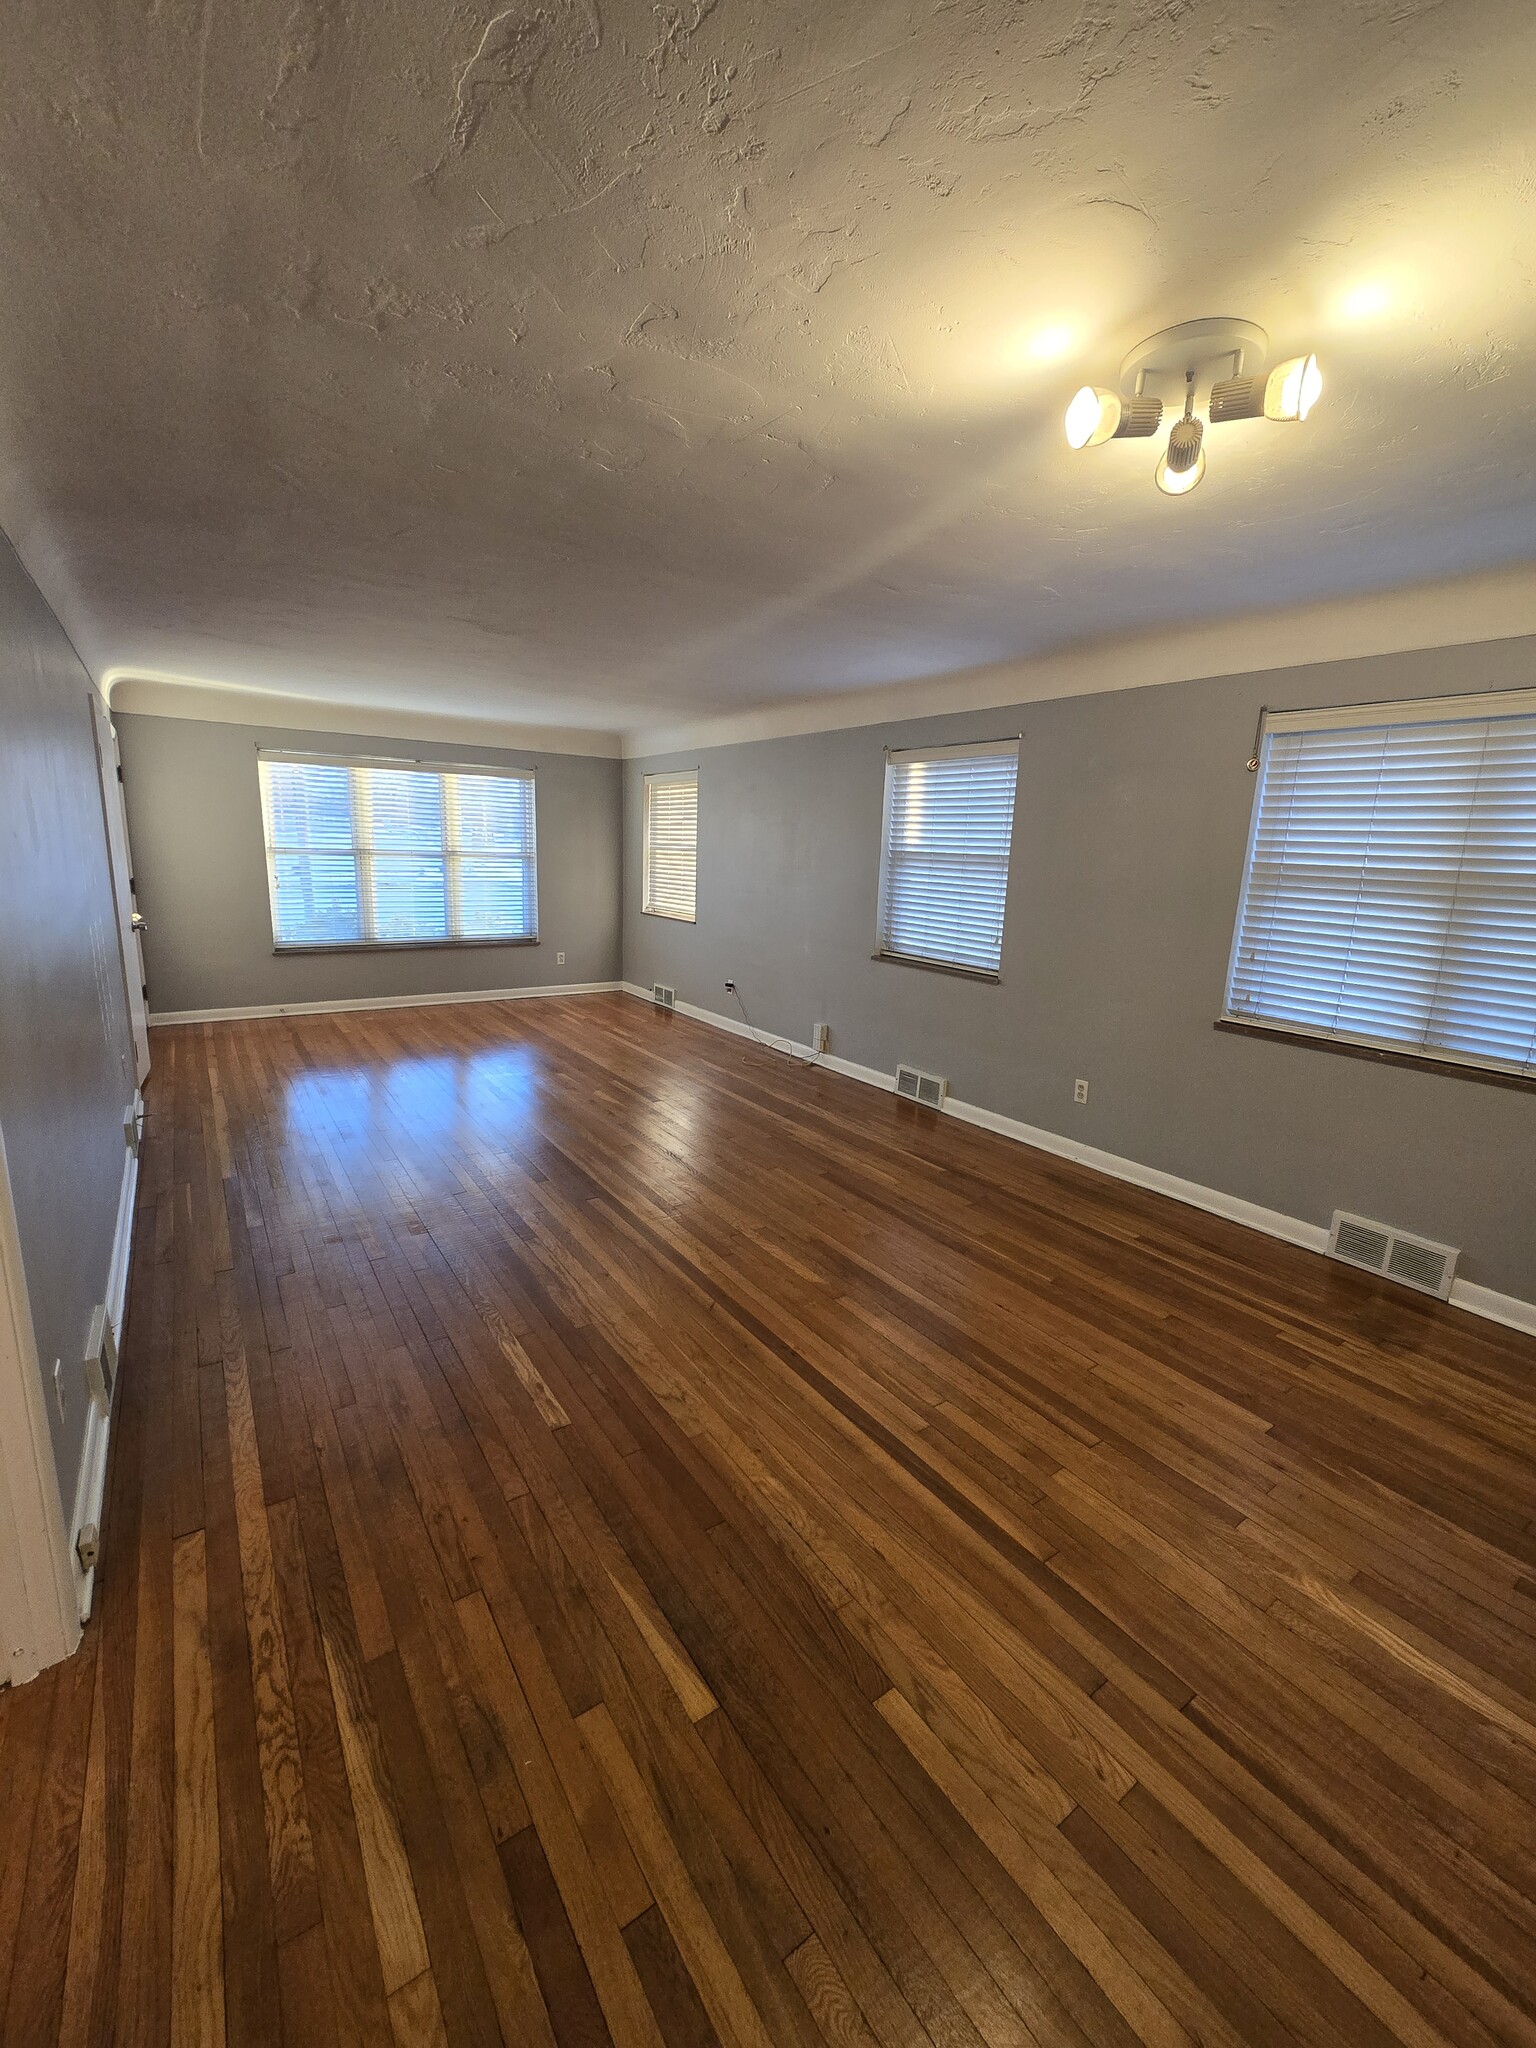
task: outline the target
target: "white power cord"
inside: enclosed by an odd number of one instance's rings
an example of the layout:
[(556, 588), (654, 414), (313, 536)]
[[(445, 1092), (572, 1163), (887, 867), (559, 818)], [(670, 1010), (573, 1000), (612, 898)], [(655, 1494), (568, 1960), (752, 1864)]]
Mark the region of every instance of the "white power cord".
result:
[(808, 1056), (800, 1055), (789, 1042), (781, 1042), (761, 1034), (753, 1024), (736, 984), (733, 980), (728, 985), (728, 991), (735, 1000), (750, 1036), (759, 1046), (779, 1053), (805, 1068), (820, 1064), (821, 1055), (820, 1051), (812, 1051)]

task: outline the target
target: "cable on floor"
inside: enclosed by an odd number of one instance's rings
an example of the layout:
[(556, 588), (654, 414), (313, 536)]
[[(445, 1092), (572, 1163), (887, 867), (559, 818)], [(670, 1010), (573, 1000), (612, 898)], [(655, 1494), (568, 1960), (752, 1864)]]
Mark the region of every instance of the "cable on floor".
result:
[(799, 1054), (789, 1042), (779, 1042), (772, 1038), (763, 1036), (753, 1024), (738, 988), (733, 985), (730, 990), (741, 1013), (742, 1018), (753, 1041), (760, 1046), (789, 1058), (793, 1063), (808, 1067), (819, 1065), (822, 1057), (820, 1052), (812, 1051), (808, 1056)]

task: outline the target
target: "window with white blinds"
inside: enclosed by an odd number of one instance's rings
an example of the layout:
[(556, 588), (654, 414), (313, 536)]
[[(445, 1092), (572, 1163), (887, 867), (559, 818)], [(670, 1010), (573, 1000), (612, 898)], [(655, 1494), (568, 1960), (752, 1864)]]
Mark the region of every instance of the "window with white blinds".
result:
[(1000, 967), (1018, 756), (1017, 741), (888, 754), (878, 947), (880, 955), (997, 977)]
[(1536, 691), (1271, 716), (1266, 720), (1248, 859), (1229, 973), (1225, 1018), (1524, 1075), (1536, 1074)]
[(535, 777), (464, 768), (265, 753), (259, 759), (274, 944), (286, 948), (456, 943), (476, 941), (531, 942), (537, 938)]
[(698, 779), (696, 771), (648, 774), (644, 783), (642, 908), (645, 913), (691, 922), (696, 918)]

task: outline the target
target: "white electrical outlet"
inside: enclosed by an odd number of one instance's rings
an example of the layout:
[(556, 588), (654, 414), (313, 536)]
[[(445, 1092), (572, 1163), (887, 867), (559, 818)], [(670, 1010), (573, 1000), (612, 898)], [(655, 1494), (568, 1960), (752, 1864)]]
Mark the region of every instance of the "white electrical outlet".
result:
[(566, 956), (564, 952), (557, 952), (557, 965), (565, 965)]
[(1086, 1105), (1089, 1099), (1089, 1085), (1087, 1079), (1077, 1078), (1074, 1084), (1074, 1102), (1079, 1105)]
[(830, 1041), (830, 1027), (827, 1023), (818, 1021), (813, 1026), (811, 1045), (814, 1053), (821, 1054), (828, 1050)]

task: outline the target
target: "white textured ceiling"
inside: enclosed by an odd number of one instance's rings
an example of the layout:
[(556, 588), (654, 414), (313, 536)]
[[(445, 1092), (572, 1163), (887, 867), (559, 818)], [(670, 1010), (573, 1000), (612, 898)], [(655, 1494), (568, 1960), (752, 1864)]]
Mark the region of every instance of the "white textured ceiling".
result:
[[(609, 727), (692, 717), (994, 663), (1108, 633), (1389, 586), (1536, 556), (1536, 6), (1520, 0), (521, 0), (509, 8), (426, 0), (8, 0), (0, 130), (0, 514), (90, 663), (380, 707)], [(1149, 442), (1071, 455), (1059, 430), (1064, 399), (1153, 328), (1212, 311), (1262, 322), (1280, 351), (1316, 346), (1328, 389), (1307, 426), (1214, 429), (1206, 484), (1180, 503), (1153, 491)]]

